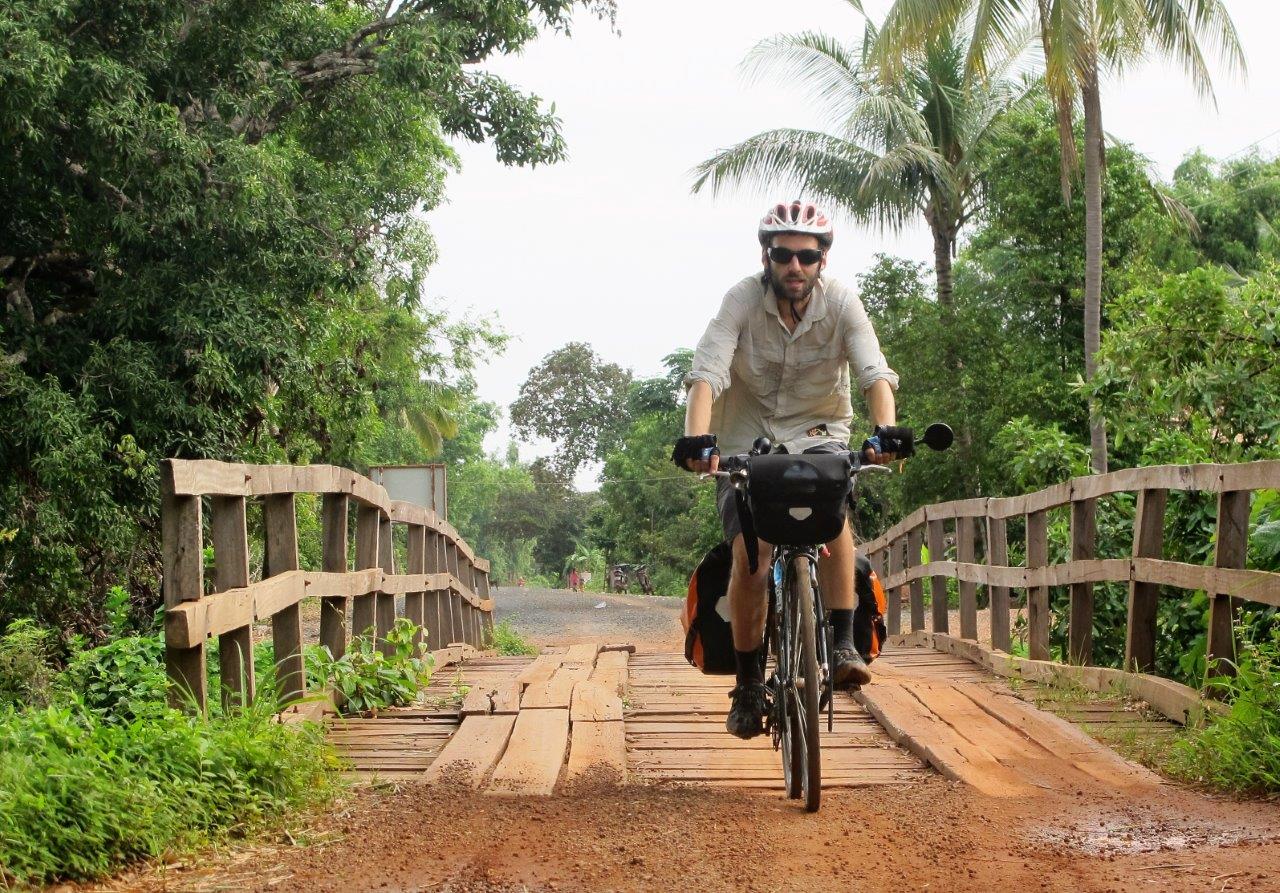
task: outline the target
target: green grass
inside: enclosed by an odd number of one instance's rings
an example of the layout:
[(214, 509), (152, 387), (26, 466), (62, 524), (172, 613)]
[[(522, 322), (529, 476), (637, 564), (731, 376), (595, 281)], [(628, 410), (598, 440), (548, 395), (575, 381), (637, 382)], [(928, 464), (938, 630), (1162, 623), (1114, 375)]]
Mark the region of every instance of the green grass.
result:
[(276, 708), (268, 686), (253, 709), (224, 716), (215, 698), (207, 718), (168, 708), (162, 644), (155, 636), (126, 636), (75, 654), (36, 698), (31, 692), (0, 707), (0, 887), (103, 878), (131, 862), (185, 850), (218, 838), (242, 836), (330, 798), (338, 791), (337, 758), (324, 741), (321, 727), (305, 724), (282, 725), (272, 719)]
[(501, 655), (535, 655), (539, 653), (538, 647), (527, 642), (515, 629), (510, 620), (505, 619), (495, 625), (492, 634), (492, 646)]
[(1230, 706), (1224, 715), (1208, 718), (1175, 747), (1169, 763), (1170, 771), (1177, 777), (1221, 790), (1250, 795), (1280, 795), (1280, 627), (1276, 627), (1268, 641), (1244, 646), (1235, 677), (1220, 677), (1212, 683)]
[(36, 885), (60, 879), (84, 880), (103, 877), (136, 860), (151, 858), (230, 835), (243, 835), (296, 809), (324, 802), (335, 793), (337, 761), (317, 725), (283, 725), (273, 721), (269, 704), (238, 715), (206, 720), (162, 707), (128, 723), (112, 722), (96, 712), (72, 705), (0, 713), (0, 862), (5, 880)]

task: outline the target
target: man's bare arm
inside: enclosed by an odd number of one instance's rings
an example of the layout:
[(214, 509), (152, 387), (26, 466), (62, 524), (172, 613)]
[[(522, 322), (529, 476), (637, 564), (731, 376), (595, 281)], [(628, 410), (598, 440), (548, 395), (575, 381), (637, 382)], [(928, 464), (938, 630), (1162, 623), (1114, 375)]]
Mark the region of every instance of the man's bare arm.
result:
[[(696, 436), (710, 433), (709, 428), (713, 400), (711, 386), (704, 380), (695, 380), (689, 390), (686, 409), (685, 436)], [(692, 471), (699, 473), (713, 472), (718, 469), (719, 459), (718, 455), (714, 455), (708, 460), (693, 460), (687, 464)]]
[(873, 382), (866, 390), (864, 394), (873, 428), (877, 426), (891, 426), (896, 425), (896, 402), (894, 392), (888, 381), (880, 379)]

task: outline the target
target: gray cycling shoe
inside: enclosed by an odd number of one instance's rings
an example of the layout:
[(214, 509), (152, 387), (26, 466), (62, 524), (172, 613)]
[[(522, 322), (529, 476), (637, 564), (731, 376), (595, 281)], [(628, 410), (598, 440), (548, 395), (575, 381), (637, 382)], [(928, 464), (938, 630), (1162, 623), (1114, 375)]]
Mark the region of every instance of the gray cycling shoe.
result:
[(836, 687), (851, 685), (865, 685), (871, 682), (872, 676), (868, 666), (856, 649), (842, 648), (836, 648), (833, 655), (834, 663), (833, 681)]
[(769, 690), (763, 682), (743, 682), (736, 685), (730, 693), (732, 703), (726, 723), (726, 729), (732, 734), (743, 739), (749, 739), (764, 733), (764, 718), (770, 708)]

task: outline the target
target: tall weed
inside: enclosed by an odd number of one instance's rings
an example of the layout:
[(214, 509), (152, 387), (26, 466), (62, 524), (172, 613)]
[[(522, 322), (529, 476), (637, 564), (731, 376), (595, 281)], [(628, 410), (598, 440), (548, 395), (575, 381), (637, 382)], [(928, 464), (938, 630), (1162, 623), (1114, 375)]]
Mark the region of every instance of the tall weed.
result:
[(1186, 779), (1234, 792), (1255, 794), (1280, 793), (1280, 628), (1273, 628), (1267, 641), (1244, 645), (1235, 677), (1217, 677), (1211, 682), (1230, 702), (1229, 713), (1209, 720), (1178, 745), (1171, 760), (1170, 771)]
[(28, 619), (13, 620), (0, 639), (0, 707), (7, 705), (40, 707), (48, 703), (55, 674), (51, 664), (54, 642), (53, 633)]

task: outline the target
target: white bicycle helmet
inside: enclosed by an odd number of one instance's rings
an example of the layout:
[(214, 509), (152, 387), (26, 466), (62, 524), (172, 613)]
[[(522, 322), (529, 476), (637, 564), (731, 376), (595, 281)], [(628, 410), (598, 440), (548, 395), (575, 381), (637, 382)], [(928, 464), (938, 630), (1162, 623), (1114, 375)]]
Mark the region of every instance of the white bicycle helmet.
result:
[(758, 237), (761, 245), (767, 247), (772, 236), (783, 233), (797, 233), (815, 236), (823, 247), (830, 248), (833, 241), (833, 223), (826, 211), (814, 204), (797, 200), (790, 203), (779, 203), (769, 209), (758, 226)]

